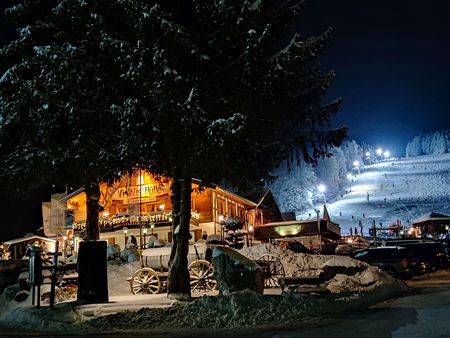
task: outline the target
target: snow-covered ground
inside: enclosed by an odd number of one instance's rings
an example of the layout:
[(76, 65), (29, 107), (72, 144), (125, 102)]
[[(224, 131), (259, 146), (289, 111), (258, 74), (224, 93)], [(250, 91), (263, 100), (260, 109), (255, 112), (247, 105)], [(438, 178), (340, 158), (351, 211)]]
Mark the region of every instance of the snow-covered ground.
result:
[(290, 292), (283, 293), (278, 289), (265, 289), (265, 296), (246, 291), (240, 292), (225, 296), (214, 294), (196, 294), (197, 298), (190, 303), (179, 303), (167, 300), (166, 294), (138, 296), (132, 295), (126, 278), (139, 266), (134, 263), (110, 264), (108, 270), (110, 302), (105, 304), (80, 304), (72, 301), (58, 304), (54, 311), (45, 306), (41, 310), (32, 307), (30, 298), (18, 304), (13, 298), (17, 290), (10, 287), (0, 298), (0, 327), (27, 329), (42, 332), (88, 332), (102, 330), (173, 329), (192, 328), (227, 328), (246, 327), (270, 323), (279, 324), (290, 322), (315, 322), (319, 318), (329, 316), (334, 313), (369, 304), (402, 294), (407, 288), (405, 284), (392, 278), (378, 269), (347, 257), (310, 255), (285, 251), (280, 248), (266, 244), (243, 249), (241, 253), (254, 260), (263, 254), (269, 253), (280, 259), (288, 275), (306, 276), (317, 275), (327, 267), (349, 268), (359, 270), (350, 274), (338, 273), (326, 283), (326, 288), (330, 291), (329, 295), (320, 297)]
[[(0, 298), (0, 327), (27, 329), (36, 332), (82, 333), (102, 330), (114, 330), (206, 328), (238, 328), (267, 324), (284, 324), (290, 322), (316, 322), (318, 318), (331, 316), (342, 311), (354, 310), (403, 293), (407, 288), (406, 284), (394, 279), (378, 269), (346, 257), (297, 254), (267, 244), (242, 249), (241, 253), (253, 260), (269, 252), (282, 262), (287, 276), (316, 276), (330, 267), (340, 269), (338, 274), (326, 282), (325, 287), (330, 291), (330, 295), (319, 297), (291, 292), (283, 293), (278, 289), (266, 289), (264, 296), (245, 291), (225, 296), (214, 294), (199, 294), (193, 302), (179, 303), (168, 300), (165, 294), (137, 296), (132, 295), (126, 278), (139, 268), (139, 263), (110, 263), (108, 267), (108, 282), (110, 302), (105, 304), (80, 304), (74, 301), (60, 302), (53, 311), (44, 303), (43, 308), (37, 309), (31, 305), (30, 297), (21, 303), (14, 300), (18, 287), (8, 287)], [(422, 215), (431, 211), (446, 213), (450, 212), (450, 154), (385, 161), (361, 168), (361, 173), (355, 176), (348, 182), (347, 193), (328, 201), (328, 209), (332, 220), (340, 224), (343, 234), (348, 234), (350, 228), (360, 231), (359, 224), (361, 220), (365, 236), (373, 221), (384, 227), (399, 220), (406, 225)], [(436, 272), (435, 283), (448, 276), (448, 272)], [(409, 281), (411, 286), (427, 283), (424, 279)], [(348, 274), (344, 273), (346, 269), (354, 271)], [(307, 214), (299, 217), (307, 218)]]
[[(363, 234), (368, 236), (368, 230), (374, 220), (377, 227), (386, 227), (399, 221), (405, 226), (423, 215), (432, 211), (446, 214), (450, 213), (450, 154), (431, 155), (409, 158), (387, 160), (360, 168), (360, 173), (349, 179), (347, 187), (343, 188), (348, 192), (326, 201), (331, 219), (340, 225), (343, 235), (350, 234), (350, 227), (354, 232), (355, 226), (360, 233), (360, 221), (363, 226)], [(315, 211), (309, 211), (296, 217), (304, 219), (315, 216)]]

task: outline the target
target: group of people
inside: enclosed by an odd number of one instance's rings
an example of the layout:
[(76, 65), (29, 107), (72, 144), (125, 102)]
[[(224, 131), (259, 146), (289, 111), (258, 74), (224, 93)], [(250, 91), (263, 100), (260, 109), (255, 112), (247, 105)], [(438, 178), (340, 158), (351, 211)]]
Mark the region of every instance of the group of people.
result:
[[(354, 228), (354, 232), (352, 227), (350, 227), (350, 235), (354, 235), (357, 236), (358, 234), (358, 230), (356, 226)], [(360, 235), (363, 236), (363, 229), (361, 224), (360, 227)]]

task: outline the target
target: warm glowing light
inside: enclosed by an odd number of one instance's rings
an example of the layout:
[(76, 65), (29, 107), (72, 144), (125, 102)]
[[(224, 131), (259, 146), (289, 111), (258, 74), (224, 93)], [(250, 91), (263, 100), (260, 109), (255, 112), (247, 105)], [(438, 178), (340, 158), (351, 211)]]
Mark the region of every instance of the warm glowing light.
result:
[(67, 204), (67, 209), (70, 210), (72, 209), (72, 206), (69, 204)]
[(103, 210), (102, 216), (106, 218), (107, 217), (109, 216), (109, 212), (105, 210), (104, 212)]
[(159, 207), (160, 210), (164, 210), (165, 209), (165, 205), (164, 204), (160, 204)]
[[(155, 226), (156, 225), (152, 222), (150, 225), (150, 226), (152, 230)], [(169, 218), (170, 220), (170, 217)]]
[(123, 233), (126, 234), (128, 233), (128, 228), (126, 227), (123, 228)]
[(354, 241), (352, 239), (349, 239), (348, 238), (347, 243), (351, 243), (350, 244)]
[(249, 225), (248, 228), (248, 230), (251, 234), (254, 230), (254, 229), (253, 225)]
[(218, 218), (219, 222), (223, 222), (224, 220), (224, 216), (221, 214), (219, 214)]
[(144, 175), (139, 175), (138, 178), (138, 185), (144, 185)]

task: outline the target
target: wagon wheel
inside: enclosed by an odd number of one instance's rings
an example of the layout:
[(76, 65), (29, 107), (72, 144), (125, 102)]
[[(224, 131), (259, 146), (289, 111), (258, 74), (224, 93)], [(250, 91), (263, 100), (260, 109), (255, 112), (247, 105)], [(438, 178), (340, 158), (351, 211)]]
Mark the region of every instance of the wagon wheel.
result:
[(281, 277), (285, 277), (285, 270), (283, 265), (280, 260), (276, 257), (270, 254), (265, 254), (255, 261), (261, 266), (264, 274), (265, 282), (264, 280), (265, 287), (279, 287), (278, 279)]
[(189, 265), (188, 268), (190, 276), (190, 284), (192, 292), (211, 291), (216, 289), (217, 283), (213, 276), (214, 269), (213, 264), (205, 260), (196, 260)]
[(158, 293), (161, 287), (161, 282), (157, 272), (150, 268), (143, 268), (136, 271), (133, 275), (130, 282), (131, 290), (132, 294), (154, 294)]

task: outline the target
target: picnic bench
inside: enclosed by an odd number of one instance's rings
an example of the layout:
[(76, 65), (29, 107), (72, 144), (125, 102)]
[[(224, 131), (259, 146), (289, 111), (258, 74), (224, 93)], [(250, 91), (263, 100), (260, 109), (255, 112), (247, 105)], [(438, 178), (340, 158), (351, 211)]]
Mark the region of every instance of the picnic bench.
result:
[(291, 286), (295, 286), (293, 291), (301, 293), (328, 293), (329, 291), (324, 285), (325, 279), (320, 275), (315, 276), (294, 277), (280, 277), (278, 280), (279, 284), (281, 287), (282, 291), (285, 291), (285, 288), (289, 288)]

